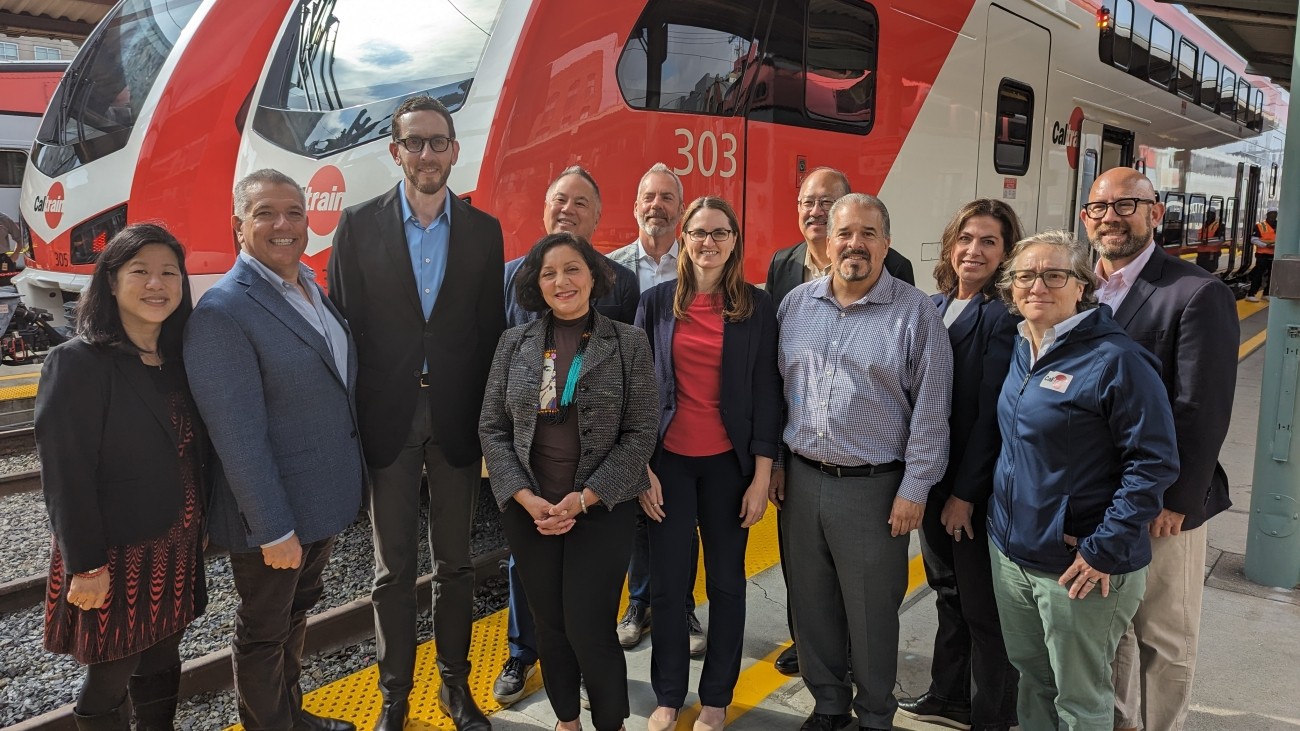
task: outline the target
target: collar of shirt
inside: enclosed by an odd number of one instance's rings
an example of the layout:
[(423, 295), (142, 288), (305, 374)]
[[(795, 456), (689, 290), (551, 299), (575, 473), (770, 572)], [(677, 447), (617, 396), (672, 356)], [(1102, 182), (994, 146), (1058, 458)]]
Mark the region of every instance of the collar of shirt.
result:
[[(285, 279), (245, 251), (240, 251), (239, 258), (249, 265), (281, 293), (297, 291), (296, 283), (290, 282)], [(311, 288), (308, 284), (314, 281), (315, 272), (304, 263), (299, 262), (299, 275), (305, 289), (310, 292)]]
[(428, 227), (422, 227), (412, 210), (406, 195), (406, 182), (404, 178), (399, 184), (399, 197), (403, 222), (411, 224), (423, 230), (434, 228), (440, 225), (450, 225), (451, 211), (450, 198), (454, 195), (450, 189), (446, 189), (446, 195), (444, 196), (443, 209), (439, 215), (435, 217)]
[(1095, 311), (1094, 307), (1074, 315), (1059, 323), (1047, 329), (1044, 334), (1037, 353), (1035, 354), (1027, 323), (1023, 320), (1017, 323), (1018, 332), (1030, 345), (1030, 368), (1049, 351), (1059, 340)]
[(652, 265), (658, 266), (662, 266), (664, 258), (675, 262), (678, 256), (679, 250), (679, 242), (675, 241), (658, 263), (654, 262), (653, 258), (647, 253), (639, 237), (636, 241), (639, 260), (646, 261)]
[(1120, 305), (1131, 288), (1132, 284), (1149, 261), (1155, 249), (1153, 240), (1131, 261), (1123, 267), (1112, 273), (1109, 278), (1104, 275), (1101, 260), (1098, 260), (1094, 270), (1100, 282), (1096, 293), (1100, 302), (1111, 306), (1112, 311), (1118, 311)]
[(805, 249), (804, 270), (804, 282), (809, 282), (821, 277), (827, 276), (830, 272), (833, 264), (828, 264), (824, 267), (817, 267), (811, 255), (811, 247), (806, 245)]
[(815, 290), (813, 296), (820, 299), (828, 300), (844, 310), (864, 304), (886, 304), (892, 302), (895, 298), (895, 284), (897, 280), (882, 268), (879, 279), (864, 296), (845, 307), (840, 307), (837, 299), (831, 288), (834, 278), (830, 276), (822, 277), (814, 286)]

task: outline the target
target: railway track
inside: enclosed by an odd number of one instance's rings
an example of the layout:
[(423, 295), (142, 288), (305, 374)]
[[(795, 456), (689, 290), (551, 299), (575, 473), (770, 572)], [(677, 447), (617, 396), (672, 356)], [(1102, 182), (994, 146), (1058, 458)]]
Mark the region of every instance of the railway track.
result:
[(40, 471), (36, 470), (23, 472), (0, 476), (0, 498), (25, 492), (37, 491), (41, 489)]
[(21, 425), (11, 426), (0, 429), (0, 455), (5, 455), (32, 452), (35, 448), (34, 429), (30, 423)]

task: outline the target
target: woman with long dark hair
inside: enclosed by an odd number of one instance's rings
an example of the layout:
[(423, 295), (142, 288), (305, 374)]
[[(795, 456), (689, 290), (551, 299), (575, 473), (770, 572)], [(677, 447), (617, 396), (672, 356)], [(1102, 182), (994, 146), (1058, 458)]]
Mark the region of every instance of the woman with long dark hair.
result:
[(101, 253), (89, 285), (76, 306), (76, 338), (52, 349), (43, 367), (35, 406), (35, 429), (44, 492), (54, 538), (45, 611), (45, 648), (71, 656), (88, 667), (75, 709), (77, 727), (82, 730), (127, 731), (134, 715), (137, 731), (172, 731), (180, 673), (179, 644), (183, 630), (207, 606), (202, 559), (204, 487), (202, 476), (206, 441), (189, 392), (181, 359), (181, 334), (192, 307), (182, 245), (160, 224), (134, 224), (116, 235)]

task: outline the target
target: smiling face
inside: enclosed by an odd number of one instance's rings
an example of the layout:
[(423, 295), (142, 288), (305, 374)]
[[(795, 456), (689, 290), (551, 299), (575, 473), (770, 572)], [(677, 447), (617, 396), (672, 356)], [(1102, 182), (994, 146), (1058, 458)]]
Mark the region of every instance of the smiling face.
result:
[(550, 234), (565, 232), (572, 233), (590, 241), (599, 220), (600, 212), (600, 204), (596, 192), (588, 181), (578, 174), (570, 174), (559, 178), (548, 192), (543, 214), (546, 232)]
[[(702, 275), (706, 272), (716, 272), (722, 269), (734, 251), (736, 240), (736, 233), (727, 215), (723, 211), (710, 208), (699, 208), (683, 226), (683, 240), (686, 253), (698, 274)], [(720, 230), (730, 232), (720, 241), (716, 241), (710, 234), (698, 241), (690, 234), (694, 232), (711, 232)]]
[(1119, 216), (1111, 205), (1101, 219), (1092, 219), (1085, 210), (1080, 212), (1091, 245), (1102, 257), (1115, 263), (1117, 268), (1133, 258), (1152, 241), (1155, 228), (1161, 222), (1165, 207), (1158, 202), (1152, 203), (1156, 198), (1155, 190), (1146, 176), (1130, 168), (1115, 168), (1105, 172), (1095, 181), (1088, 199), (1088, 203), (1112, 203), (1120, 199), (1140, 199), (1132, 215)]
[(835, 275), (844, 282), (866, 282), (868, 290), (877, 281), (891, 241), (884, 233), (884, 220), (879, 210), (874, 207), (853, 203), (839, 207), (829, 221), (830, 234), (829, 251), (832, 257)]
[(111, 290), (116, 300), (120, 317), (126, 332), (130, 332), (161, 327), (162, 323), (180, 306), (182, 299), (182, 277), (180, 264), (171, 248), (163, 244), (145, 244), (138, 253), (116, 271), (111, 280)]
[(539, 274), (539, 285), (543, 299), (556, 318), (571, 320), (584, 316), (589, 312), (593, 280), (593, 275), (579, 251), (569, 245), (555, 245), (544, 253)]
[[(1035, 280), (1029, 288), (1024, 289), (1013, 286), (1013, 299), (1017, 309), (1034, 330), (1041, 333), (1076, 314), (1084, 293), (1084, 283), (1074, 276), (1070, 276), (1062, 288), (1049, 288), (1041, 277)], [(1013, 270), (1039, 273), (1051, 269), (1071, 271), (1071, 260), (1068, 252), (1061, 247), (1047, 244), (1028, 245), (1013, 262)]]
[(459, 143), (453, 139), (446, 150), (439, 152), (434, 151), (428, 141), (436, 137), (451, 138), (447, 120), (435, 110), (416, 110), (404, 114), (393, 123), (399, 128), (398, 136), (402, 138), (418, 137), (427, 140), (419, 153), (412, 153), (396, 142), (390, 142), (390, 152), (396, 162), (403, 170), (408, 185), (423, 194), (432, 195), (443, 189), (447, 182), (451, 169), (457, 161), (459, 152)]
[(248, 189), (248, 209), (242, 213), (243, 218), (233, 217), (233, 223), (237, 239), (244, 250), (287, 281), (298, 281), (299, 261), (308, 243), (308, 221), (301, 192), (296, 186), (280, 183), (256, 183)]
[(995, 274), (1005, 255), (1002, 224), (998, 219), (987, 215), (977, 215), (968, 219), (961, 229), (952, 250), (950, 263), (957, 275), (959, 283), (959, 297), (968, 298), (981, 290)]
[(839, 176), (832, 171), (822, 170), (810, 174), (801, 186), (797, 203), (799, 227), (806, 241), (816, 244), (825, 242), (829, 234), (828, 221), (831, 204), (847, 193)]
[(653, 172), (646, 175), (640, 183), (634, 210), (634, 215), (639, 228), (646, 235), (652, 238), (674, 235), (682, 212), (684, 203), (679, 196), (677, 186), (671, 176), (663, 173)]

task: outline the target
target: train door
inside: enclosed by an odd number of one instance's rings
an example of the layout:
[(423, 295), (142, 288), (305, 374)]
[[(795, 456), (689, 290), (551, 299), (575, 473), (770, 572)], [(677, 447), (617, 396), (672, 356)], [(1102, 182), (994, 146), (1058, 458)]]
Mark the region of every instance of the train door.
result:
[(1026, 230), (1037, 230), (1040, 167), (1043, 139), (1034, 131), (1044, 117), (1050, 50), (1050, 34), (1046, 29), (996, 6), (991, 6), (987, 21), (977, 193), (980, 197), (1001, 198), (1017, 212)]
[(1237, 276), (1243, 275), (1249, 271), (1253, 263), (1254, 249), (1250, 242), (1254, 232), (1256, 222), (1262, 220), (1261, 201), (1262, 184), (1260, 167), (1252, 165), (1248, 168), (1242, 188), (1239, 192), (1238, 199), (1244, 201), (1241, 207), (1242, 214), (1241, 241), (1242, 256), (1240, 265), (1233, 274)]

